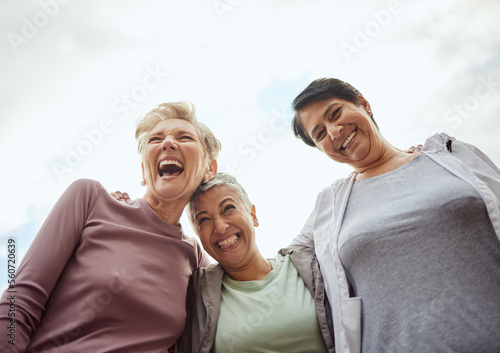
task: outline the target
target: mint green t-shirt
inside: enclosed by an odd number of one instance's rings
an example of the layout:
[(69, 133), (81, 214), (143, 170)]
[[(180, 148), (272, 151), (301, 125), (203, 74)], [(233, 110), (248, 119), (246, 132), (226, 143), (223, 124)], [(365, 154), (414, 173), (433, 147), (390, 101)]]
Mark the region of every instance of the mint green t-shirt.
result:
[(283, 256), (278, 254), (274, 259), (270, 259), (273, 269), (262, 281), (236, 281), (225, 275), (223, 279), (220, 313), (213, 352), (218, 353), (285, 352), (289, 353), (300, 352), (314, 353), (327, 351), (319, 326), (312, 296), (299, 275), (290, 259), (289, 255)]

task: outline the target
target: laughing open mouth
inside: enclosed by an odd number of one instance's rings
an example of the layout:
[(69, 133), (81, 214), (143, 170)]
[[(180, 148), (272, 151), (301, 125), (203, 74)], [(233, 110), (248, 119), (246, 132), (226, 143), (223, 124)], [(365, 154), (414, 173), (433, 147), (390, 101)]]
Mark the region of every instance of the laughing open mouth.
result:
[(159, 175), (164, 177), (177, 176), (181, 174), (184, 170), (184, 167), (182, 163), (176, 160), (162, 160), (159, 164), (158, 169)]
[(355, 137), (357, 133), (357, 129), (351, 132), (343, 143), (341, 147), (341, 149), (345, 149), (349, 144), (354, 137)]
[(236, 244), (240, 239), (240, 237), (238, 233), (234, 234), (228, 238), (222, 241), (216, 243), (219, 248), (221, 249), (225, 249), (230, 247)]

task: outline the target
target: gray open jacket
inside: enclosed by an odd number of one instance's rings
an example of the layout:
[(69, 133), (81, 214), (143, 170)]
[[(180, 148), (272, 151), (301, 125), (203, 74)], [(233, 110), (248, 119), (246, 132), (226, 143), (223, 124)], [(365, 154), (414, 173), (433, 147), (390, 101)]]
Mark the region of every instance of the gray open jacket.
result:
[[(344, 268), (338, 253), (338, 239), (343, 217), (356, 176), (356, 172), (352, 172), (347, 178), (338, 180), (330, 186), (326, 188), (318, 195), (315, 208), (308, 221), (299, 235), (292, 241), (292, 246), (303, 246), (316, 249), (316, 253), (319, 262), (322, 267), (325, 285), (331, 305), (334, 325), (336, 351), (344, 353), (359, 353), (361, 349), (361, 297), (350, 297), (349, 286)], [(473, 146), (459, 141), (446, 134), (442, 133), (431, 136), (425, 143), (422, 152), (451, 173), (474, 187), (483, 200), (493, 227), (500, 241), (500, 170), (479, 150)]]
[[(221, 266), (217, 264), (213, 264), (205, 268), (199, 268), (193, 275), (189, 285), (186, 305), (187, 309), (187, 316), (185, 329), (177, 345), (177, 353), (210, 353), (214, 344), (220, 308), (222, 281), (224, 272)], [(290, 258), (298, 273), (311, 293), (314, 301), (320, 329), (329, 352), (334, 352), (333, 329), (333, 323), (331, 315), (331, 309), (325, 294), (322, 276), (313, 248), (293, 247), (285, 249), (281, 249), (279, 253), (283, 255), (290, 254)]]

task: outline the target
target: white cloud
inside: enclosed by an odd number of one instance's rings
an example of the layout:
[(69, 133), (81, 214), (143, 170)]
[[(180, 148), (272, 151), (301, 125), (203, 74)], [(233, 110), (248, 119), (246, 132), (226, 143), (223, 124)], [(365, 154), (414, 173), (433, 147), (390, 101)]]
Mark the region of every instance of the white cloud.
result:
[[(403, 10), (392, 18), (349, 63), (339, 46), (343, 42), (353, 43), (356, 28), (364, 29), (374, 18), (372, 12), (387, 9), (389, 1), (243, 1), (221, 20), (210, 0), (181, 3), (149, 0), (144, 2), (122, 1), (118, 7), (114, 1), (68, 2), (34, 37), (14, 51), (7, 40), (0, 44), (4, 54), (0, 58), (2, 104), (0, 129), (1, 195), (5, 201), (0, 208), (3, 217), (0, 233), (5, 235), (21, 227), (30, 219), (29, 209), (45, 215), (71, 180), (83, 177), (98, 179), (108, 188), (128, 191), (135, 197), (142, 196), (139, 165), (133, 134), (133, 120), (157, 103), (181, 99), (192, 100), (198, 108), (199, 117), (211, 127), (223, 143), (220, 165), (225, 168), (229, 160), (238, 160), (243, 172), (238, 176), (256, 204), (260, 219), (259, 242), (264, 254), (271, 256), (278, 247), (286, 245), (306, 220), (318, 191), (335, 179), (348, 174), (349, 168), (334, 165), (318, 152), (296, 141), (289, 128), (273, 135), (250, 161), (250, 154), (241, 153), (241, 144), (269, 128), (273, 109), (283, 109), (309, 81), (321, 76), (339, 77), (357, 86), (371, 102), (377, 119), (388, 139), (401, 149), (421, 141), (437, 128), (442, 128), (482, 147), (496, 163), (500, 165), (500, 150), (497, 143), (500, 88), (496, 90), (456, 129), (442, 118), (446, 110), (473, 94), (479, 77), (491, 75), (500, 82), (497, 21), (498, 5), (496, 1), (400, 1)], [(75, 148), (85, 137), (82, 131), (95, 129), (103, 119), (111, 119), (116, 127), (60, 183), (51, 167), (51, 162), (66, 158), (68, 148)], [(170, 74), (121, 120), (112, 105), (142, 83), (147, 67), (157, 67)], [(8, 1), (2, 13), (3, 33), (20, 32), (23, 17), (32, 16), (40, 7), (37, 1)]]

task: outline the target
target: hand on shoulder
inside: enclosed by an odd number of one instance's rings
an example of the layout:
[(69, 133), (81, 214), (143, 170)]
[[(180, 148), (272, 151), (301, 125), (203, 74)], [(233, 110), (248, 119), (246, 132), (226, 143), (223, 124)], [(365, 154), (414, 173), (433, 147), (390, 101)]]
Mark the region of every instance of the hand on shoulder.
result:
[(114, 192), (110, 192), (110, 195), (118, 201), (126, 204), (130, 204), (132, 201), (129, 195), (125, 192), (116, 191)]

